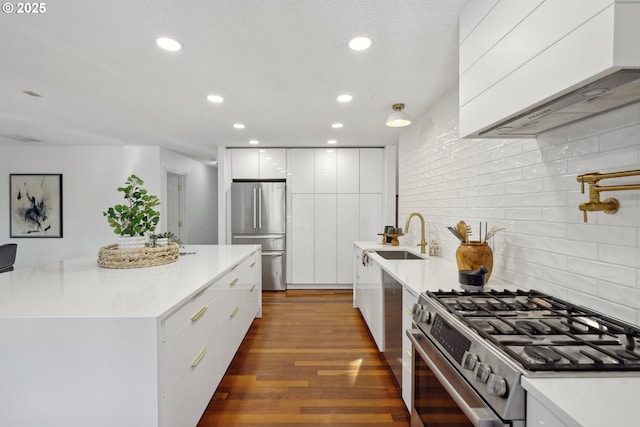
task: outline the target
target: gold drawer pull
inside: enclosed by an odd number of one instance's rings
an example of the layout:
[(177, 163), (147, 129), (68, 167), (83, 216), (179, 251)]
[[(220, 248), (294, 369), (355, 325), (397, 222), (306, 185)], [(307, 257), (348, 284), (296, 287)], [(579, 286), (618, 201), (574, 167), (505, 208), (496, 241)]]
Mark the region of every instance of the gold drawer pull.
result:
[(255, 284), (251, 287), (250, 292), (251, 293), (255, 290), (256, 286)]
[(239, 278), (237, 278), (233, 279), (230, 283), (230, 287), (232, 287), (236, 285), (239, 280)]
[(237, 306), (232, 312), (230, 315), (230, 318), (232, 318), (236, 316), (239, 310), (239, 309)]
[(413, 311), (414, 310), (408, 309), (407, 310), (407, 314), (412, 315), (414, 314)]
[(203, 307), (191, 317), (191, 320), (194, 322), (198, 320), (207, 310), (207, 307)]
[(201, 361), (206, 354), (207, 352), (207, 348), (205, 347), (199, 354), (193, 362), (192, 361), (191, 367), (195, 368)]
[(410, 360), (412, 357), (412, 352), (409, 350), (406, 351), (406, 352)]
[(253, 268), (255, 266), (256, 262), (254, 262), (250, 264), (250, 268)]

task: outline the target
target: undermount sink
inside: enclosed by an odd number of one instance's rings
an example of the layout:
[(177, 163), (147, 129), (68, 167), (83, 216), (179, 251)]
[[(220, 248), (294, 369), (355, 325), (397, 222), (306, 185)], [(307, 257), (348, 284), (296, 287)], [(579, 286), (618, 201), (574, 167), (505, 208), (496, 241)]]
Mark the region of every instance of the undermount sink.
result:
[(400, 250), (395, 251), (376, 251), (376, 253), (385, 259), (394, 260), (422, 260), (427, 259), (408, 251)]

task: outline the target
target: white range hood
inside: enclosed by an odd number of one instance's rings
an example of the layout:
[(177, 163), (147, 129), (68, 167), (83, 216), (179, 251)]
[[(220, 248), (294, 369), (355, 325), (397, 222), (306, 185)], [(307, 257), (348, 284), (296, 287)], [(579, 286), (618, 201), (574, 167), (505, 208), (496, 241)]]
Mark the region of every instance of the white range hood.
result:
[(486, 0), (478, 3), (470, 1), (460, 15), (460, 136), (467, 138), (513, 138), (534, 137), (543, 132), (627, 105), (640, 101), (640, 24), (640, 0), (561, 0), (538, 0), (523, 2), (503, 0)]

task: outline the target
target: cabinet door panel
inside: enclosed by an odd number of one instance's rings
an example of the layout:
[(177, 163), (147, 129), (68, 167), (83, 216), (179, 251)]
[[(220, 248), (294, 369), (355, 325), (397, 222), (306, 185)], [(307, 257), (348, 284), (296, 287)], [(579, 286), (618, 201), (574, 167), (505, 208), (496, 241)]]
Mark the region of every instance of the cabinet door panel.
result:
[(315, 193), (336, 193), (336, 149), (315, 149)]
[(302, 284), (310, 284), (314, 283), (314, 249), (313, 245), (315, 233), (314, 220), (314, 194), (297, 194), (293, 193), (291, 199), (292, 199), (291, 210), (291, 246), (290, 250), (291, 262), (291, 283)]
[(314, 172), (315, 168), (314, 149), (287, 149), (287, 170), (288, 168), (287, 185), (292, 193), (314, 193)]
[(336, 261), (337, 227), (336, 194), (315, 194), (315, 237), (314, 241), (315, 263), (315, 283), (320, 284), (336, 284)]
[(375, 148), (369, 149), (360, 149), (360, 193), (382, 193), (383, 185), (383, 165), (384, 153), (383, 149)]
[(382, 232), (385, 228), (382, 224), (382, 194), (360, 194), (360, 221), (359, 240), (377, 240), (378, 238), (377, 234)]
[(359, 193), (359, 181), (360, 177), (359, 166), (360, 159), (359, 158), (360, 149), (338, 149), (336, 152), (336, 166), (337, 188), (337, 193)]
[(233, 179), (255, 179), (259, 178), (259, 153), (257, 149), (233, 149), (231, 152), (231, 160), (232, 166), (231, 173)]
[(286, 149), (259, 149), (259, 161), (260, 179), (282, 179), (286, 178)]
[(351, 283), (353, 276), (353, 266), (352, 262), (353, 248), (353, 242), (359, 240), (359, 194), (337, 194), (337, 246), (336, 251), (337, 255), (336, 270), (336, 276), (337, 283), (344, 284)]

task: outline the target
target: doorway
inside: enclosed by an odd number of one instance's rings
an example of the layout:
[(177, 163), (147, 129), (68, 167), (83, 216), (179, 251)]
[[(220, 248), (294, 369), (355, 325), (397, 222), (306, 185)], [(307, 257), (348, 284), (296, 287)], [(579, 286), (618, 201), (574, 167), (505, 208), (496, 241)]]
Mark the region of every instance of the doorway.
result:
[(167, 195), (166, 199), (167, 203), (167, 219), (166, 228), (167, 232), (173, 233), (181, 242), (185, 243), (184, 238), (186, 227), (184, 220), (185, 216), (184, 212), (186, 187), (185, 189), (185, 175), (173, 172), (167, 172)]

